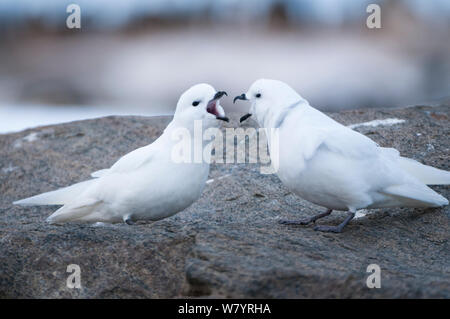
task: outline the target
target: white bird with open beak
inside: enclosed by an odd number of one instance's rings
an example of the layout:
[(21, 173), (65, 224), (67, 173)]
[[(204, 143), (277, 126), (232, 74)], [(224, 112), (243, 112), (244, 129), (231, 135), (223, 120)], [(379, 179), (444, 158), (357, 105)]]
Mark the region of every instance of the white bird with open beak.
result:
[(277, 150), (269, 145), (271, 156), (277, 151), (278, 170), (277, 174), (282, 182), (294, 193), (313, 203), (328, 208), (325, 212), (303, 220), (289, 221), (280, 221), (284, 224), (306, 225), (328, 215), (334, 210), (349, 211), (346, 219), (337, 226), (317, 225), (314, 230), (339, 233), (355, 215), (356, 210), (366, 208), (413, 207), (440, 207), (448, 204), (448, 200), (431, 189), (426, 185), (443, 185), (450, 184), (450, 172), (431, 167), (401, 156), (396, 149), (380, 147), (369, 138), (337, 122), (314, 108), (293, 89), (281, 81), (261, 79), (253, 83), (248, 91), (234, 99), (247, 100), (251, 102), (250, 112), (241, 118), (241, 122), (252, 116), (256, 119), (260, 127), (277, 129), (279, 138)]
[(156, 221), (173, 215), (188, 207), (199, 198), (205, 185), (209, 172), (209, 161), (193, 162), (175, 162), (173, 156), (173, 148), (181, 142), (173, 138), (178, 129), (190, 132), (190, 138), (186, 141), (188, 150), (194, 143), (194, 121), (201, 121), (203, 129), (220, 126), (220, 122), (228, 120), (219, 101), (226, 94), (223, 90), (218, 92), (209, 84), (197, 84), (182, 94), (178, 102), (173, 119), (158, 139), (151, 144), (137, 149), (123, 156), (108, 169), (103, 169), (92, 174), (93, 179), (82, 182), (57, 190), (41, 194), (14, 202), (19, 205), (64, 205), (46, 219), (51, 223), (60, 223), (72, 221), (93, 223), (98, 222), (106, 222), (110, 223), (125, 222), (129, 224), (137, 220), (147, 220)]

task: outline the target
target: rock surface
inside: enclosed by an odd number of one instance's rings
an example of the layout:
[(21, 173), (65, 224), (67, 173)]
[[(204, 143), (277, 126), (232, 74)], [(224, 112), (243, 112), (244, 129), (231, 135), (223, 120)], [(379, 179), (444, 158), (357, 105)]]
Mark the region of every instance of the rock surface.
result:
[[(73, 224), (61, 226), (48, 225), (44, 220), (56, 207), (18, 207), (11, 204), (14, 200), (47, 191), (89, 178), (90, 172), (109, 166), (125, 153), (153, 141), (162, 132), (169, 118), (110, 117), (32, 129), (23, 132), (0, 136), (0, 298), (157, 298), (174, 297), (325, 298), (433, 297), (450, 298), (449, 208), (421, 210), (417, 209), (390, 209), (376, 210), (351, 222), (342, 234), (328, 234), (313, 231), (312, 226), (289, 226), (277, 224), (277, 219), (305, 217), (322, 209), (291, 194), (274, 175), (260, 175), (257, 164), (214, 164), (210, 173), (211, 182), (207, 185), (200, 200), (184, 211), (170, 218), (150, 224), (139, 223), (130, 227), (125, 224), (97, 227)], [(382, 145), (396, 147), (403, 155), (449, 171), (450, 140), (450, 112), (448, 106), (435, 107), (419, 107), (391, 110), (358, 110), (329, 114), (346, 125), (379, 119), (396, 118), (407, 121), (399, 124), (373, 127), (361, 126), (356, 129)], [(378, 264), (381, 268), (381, 289), (369, 289), (366, 285), (368, 264)], [(81, 269), (81, 289), (69, 289), (66, 285), (68, 264), (78, 264)], [(337, 212), (319, 222), (325, 224), (338, 224), (343, 218), (345, 213)], [(450, 198), (450, 188), (446, 186), (432, 187), (445, 197)]]

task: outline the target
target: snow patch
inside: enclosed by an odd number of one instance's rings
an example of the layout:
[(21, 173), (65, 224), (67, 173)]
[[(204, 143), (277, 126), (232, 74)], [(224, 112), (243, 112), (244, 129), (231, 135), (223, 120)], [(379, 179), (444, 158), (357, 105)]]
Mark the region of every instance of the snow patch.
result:
[[(227, 177), (231, 176), (231, 174), (228, 174), (221, 176), (216, 179), (219, 180), (220, 180)], [(216, 180), (214, 179), (210, 179), (206, 181), (206, 184), (209, 184), (214, 182)]]
[(21, 142), (25, 141), (31, 143), (37, 140), (39, 135), (39, 133), (35, 132), (31, 132), (31, 133), (24, 137), (15, 141), (13, 145), (14, 148), (19, 148), (23, 146), (23, 143)]
[(355, 214), (354, 220), (355, 219), (356, 219), (364, 217), (369, 213), (369, 211), (364, 209), (360, 209), (362, 210), (358, 210)]
[(38, 133), (34, 132), (33, 132), (28, 135), (24, 137), (23, 136), (23, 140), (29, 142), (33, 142), (38, 139)]
[(352, 129), (359, 127), (363, 127), (361, 126), (368, 127), (387, 126), (389, 126), (406, 122), (405, 120), (396, 118), (388, 118), (386, 119), (369, 121), (369, 122), (358, 123), (349, 125), (347, 126)]

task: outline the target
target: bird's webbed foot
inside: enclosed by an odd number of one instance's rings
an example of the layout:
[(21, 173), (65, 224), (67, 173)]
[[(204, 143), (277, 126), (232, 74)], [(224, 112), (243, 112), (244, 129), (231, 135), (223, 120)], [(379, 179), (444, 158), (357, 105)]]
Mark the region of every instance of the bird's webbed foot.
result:
[(279, 224), (288, 225), (306, 225), (310, 223), (310, 218), (306, 218), (308, 219), (298, 220), (279, 220)]
[(319, 219), (329, 215), (332, 211), (332, 209), (328, 209), (328, 210), (322, 213), (316, 215), (309, 218), (304, 219), (300, 220), (280, 220), (279, 222), (280, 224), (289, 225), (307, 225), (311, 223), (315, 223), (315, 221)]
[(318, 225), (317, 224), (314, 228), (315, 231), (328, 232), (338, 233), (342, 232), (342, 228), (338, 226), (319, 225)]
[(314, 229), (316, 231), (326, 232), (341, 233), (343, 229), (350, 221), (355, 215), (355, 213), (353, 212), (349, 212), (348, 215), (344, 221), (340, 224), (336, 226), (320, 225), (315, 226)]

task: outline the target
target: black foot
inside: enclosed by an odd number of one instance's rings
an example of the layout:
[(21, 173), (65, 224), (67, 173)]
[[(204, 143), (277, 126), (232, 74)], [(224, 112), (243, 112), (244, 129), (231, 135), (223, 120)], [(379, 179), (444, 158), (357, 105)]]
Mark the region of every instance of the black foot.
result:
[(293, 221), (287, 220), (280, 220), (279, 222), (280, 224), (289, 225), (307, 225), (311, 223), (315, 223), (315, 221), (326, 216), (330, 215), (332, 211), (332, 209), (328, 209), (328, 210), (324, 212), (311, 217), (306, 219), (300, 220), (291, 220)]
[(124, 222), (128, 225), (133, 225), (136, 223), (134, 222), (130, 219), (125, 219)]
[(341, 233), (343, 229), (338, 226), (332, 226), (322, 225), (318, 225), (314, 227), (315, 232), (316, 231), (326, 232)]
[(352, 211), (350, 211), (349, 210), (348, 215), (344, 221), (342, 223), (337, 226), (318, 225), (314, 227), (314, 230), (317, 231), (326, 232), (341, 233), (344, 227), (352, 220), (355, 215), (356, 214)]
[(281, 220), (280, 219), (279, 224), (288, 225), (306, 225), (312, 222), (311, 219), (306, 219), (302, 220)]

